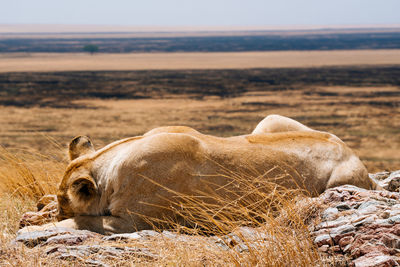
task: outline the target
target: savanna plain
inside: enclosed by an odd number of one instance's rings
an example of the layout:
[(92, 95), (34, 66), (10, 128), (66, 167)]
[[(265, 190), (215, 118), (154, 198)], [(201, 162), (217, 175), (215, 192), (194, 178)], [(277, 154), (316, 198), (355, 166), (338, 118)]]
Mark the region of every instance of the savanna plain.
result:
[[(45, 257), (40, 247), (29, 251), (22, 246), (10, 246), (9, 242), (15, 237), (20, 217), (24, 212), (35, 209), (35, 204), (40, 197), (46, 194), (54, 194), (68, 162), (66, 152), (68, 141), (77, 135), (88, 135), (93, 140), (95, 147), (99, 148), (117, 139), (139, 135), (158, 126), (175, 125), (184, 125), (192, 127), (203, 133), (221, 136), (243, 135), (251, 132), (260, 120), (269, 114), (278, 114), (290, 117), (313, 128), (334, 133), (356, 151), (370, 172), (400, 169), (400, 67), (396, 64), (365, 65), (353, 64), (342, 66), (327, 63), (316, 67), (294, 65), (283, 68), (234, 68), (230, 67), (214, 69), (205, 67), (198, 68), (194, 59), (191, 70), (174, 69), (162, 70), (132, 70), (94, 71), (78, 69), (55, 72), (35, 70), (20, 72), (4, 72), (0, 73), (0, 229), (0, 266), (28, 266), (79, 265), (79, 262), (67, 261)], [(291, 223), (279, 221), (275, 216), (265, 217), (262, 224), (277, 241), (274, 248), (262, 248), (243, 254), (232, 251), (212, 251), (199, 234), (195, 242), (189, 245), (166, 240), (143, 243), (125, 243), (120, 246), (145, 246), (161, 256), (156, 262), (137, 257), (110, 262), (115, 265), (227, 265), (260, 265), (279, 266), (294, 264), (304, 266), (322, 265), (322, 261), (307, 234), (303, 221), (312, 218), (312, 211), (300, 215), (291, 217)], [(294, 213), (294, 204), (290, 201), (282, 201), (281, 209)]]

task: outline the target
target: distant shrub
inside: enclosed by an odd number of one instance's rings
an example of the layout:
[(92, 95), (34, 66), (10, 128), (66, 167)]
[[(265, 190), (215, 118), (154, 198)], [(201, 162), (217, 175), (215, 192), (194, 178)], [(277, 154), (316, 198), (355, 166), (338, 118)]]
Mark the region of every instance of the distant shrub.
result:
[(97, 45), (89, 44), (87, 46), (86, 44), (83, 48), (83, 49), (85, 52), (89, 52), (92, 56), (95, 52), (98, 52), (99, 48)]

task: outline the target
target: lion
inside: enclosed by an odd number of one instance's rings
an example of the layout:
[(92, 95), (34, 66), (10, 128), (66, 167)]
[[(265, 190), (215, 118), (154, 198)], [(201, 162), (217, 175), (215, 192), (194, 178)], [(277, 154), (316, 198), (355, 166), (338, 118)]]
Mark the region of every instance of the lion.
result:
[(178, 194), (194, 195), (202, 191), (206, 184), (215, 190), (231, 182), (224, 171), (246, 173), (256, 173), (264, 179), (271, 179), (264, 174), (274, 170), (276, 177), (286, 177), (272, 181), (288, 188), (300, 188), (305, 190), (312, 196), (317, 196), (329, 188), (346, 184), (350, 184), (367, 189), (379, 189), (376, 183), (368, 177), (367, 170), (355, 153), (333, 134), (314, 130), (292, 119), (277, 115), (271, 115), (263, 119), (251, 134), (224, 138), (206, 135), (186, 126), (172, 126), (153, 129), (142, 136), (131, 137), (114, 142), (96, 151), (90, 139), (85, 136), (79, 136), (73, 139), (69, 145), (70, 162), (61, 181), (57, 196), (58, 206), (57, 223), (38, 226), (29, 226), (19, 231), (43, 230), (55, 226), (89, 230), (103, 234), (124, 233), (153, 228), (146, 217), (160, 219), (174, 216), (173, 211), (165, 208), (170, 200)]

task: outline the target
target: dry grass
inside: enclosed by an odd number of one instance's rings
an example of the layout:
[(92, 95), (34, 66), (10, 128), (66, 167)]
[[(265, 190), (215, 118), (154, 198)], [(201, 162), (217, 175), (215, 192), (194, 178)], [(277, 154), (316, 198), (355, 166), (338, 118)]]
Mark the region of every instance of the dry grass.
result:
[(331, 66), (364, 65), (393, 65), (400, 64), (400, 55), (399, 50), (356, 50), (344, 51), (293, 51), (271, 52), (252, 52), (190, 53), (140, 53), (118, 54), (100, 54), (93, 56), (87, 54), (61, 53), (36, 53), (32, 54), (20, 53), (0, 54), (0, 72), (76, 71), (125, 70), (162, 70), (185, 69), (235, 69), (258, 68), (297, 68)]
[(15, 234), (18, 229), (19, 220), (24, 212), (31, 211), (36, 209), (36, 203), (39, 198), (46, 194), (55, 194), (59, 181), (63, 174), (63, 170), (66, 166), (64, 162), (60, 162), (37, 153), (23, 151), (19, 151), (18, 156), (14, 153), (0, 146), (0, 231), (3, 235), (0, 235), (0, 243), (6, 245)]
[(0, 147), (0, 190), (3, 192), (8, 193), (10, 198), (16, 197), (20, 199), (37, 201), (41, 197), (46, 194), (52, 194), (56, 193), (57, 186), (66, 164), (62, 162), (58, 162), (42, 155), (23, 152), (17, 156), (4, 148)]
[(66, 164), (37, 153), (25, 151), (12, 152), (0, 146), (0, 245), (0, 265), (5, 266), (4, 256), (6, 257), (8, 266), (19, 266), (24, 262), (33, 262), (32, 266), (39, 266), (39, 256), (24, 250), (17, 250), (12, 247), (10, 248), (8, 244), (15, 236), (22, 214), (28, 211), (36, 210), (36, 203), (39, 198), (46, 194), (55, 194), (59, 182)]

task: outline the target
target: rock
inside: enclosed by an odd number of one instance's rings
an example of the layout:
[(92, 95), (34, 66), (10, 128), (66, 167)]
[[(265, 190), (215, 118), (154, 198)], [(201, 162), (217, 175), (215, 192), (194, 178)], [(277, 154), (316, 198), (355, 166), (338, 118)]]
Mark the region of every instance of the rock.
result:
[(156, 237), (160, 235), (161, 234), (157, 232), (152, 230), (143, 230), (141, 231), (132, 233), (118, 234), (114, 234), (110, 236), (107, 236), (103, 237), (103, 240), (110, 241), (133, 240), (137, 240), (139, 239), (144, 240), (148, 240), (151, 238)]
[(328, 252), (329, 248), (329, 245), (323, 245), (319, 247), (318, 250), (320, 252)]
[(25, 245), (29, 247), (33, 247), (41, 243), (45, 242), (49, 238), (53, 236), (55, 236), (59, 233), (62, 233), (62, 230), (57, 231), (53, 231), (49, 230), (51, 231), (45, 231), (29, 232), (23, 233), (18, 235), (15, 240), (17, 242), (21, 242), (25, 244)]
[(340, 211), (346, 210), (350, 210), (352, 208), (346, 203), (342, 203), (338, 205), (335, 207), (335, 208)]
[(184, 234), (180, 234), (178, 233), (165, 230), (161, 233), (161, 237), (163, 238), (174, 239), (175, 241), (188, 242), (191, 240), (191, 236), (189, 235)]
[(353, 232), (357, 229), (354, 226), (350, 225), (343, 225), (332, 230), (331, 233), (330, 233), (333, 239), (335, 244), (338, 244), (339, 240), (347, 236), (352, 236), (356, 233)]
[(333, 245), (333, 241), (331, 236), (326, 234), (325, 235), (321, 235), (317, 236), (314, 240), (314, 243), (319, 246), (328, 245)]
[(374, 180), (379, 180), (377, 181), (383, 180), (390, 176), (391, 173), (390, 172), (384, 171), (385, 172), (380, 172), (373, 174), (369, 174), (369, 177)]
[(334, 203), (342, 201), (343, 197), (340, 193), (333, 190), (327, 190), (323, 195), (324, 204), (333, 203)]
[(242, 243), (238, 243), (240, 244), (236, 245), (234, 249), (238, 252), (241, 253), (245, 252), (249, 252), (250, 251), (249, 247), (246, 244)]
[(350, 225), (344, 225), (340, 226), (336, 228), (332, 229), (331, 234), (334, 235), (340, 235), (352, 232), (354, 232), (356, 228), (354, 226)]
[[(400, 253), (400, 194), (396, 192), (360, 189), (356, 187), (347, 185), (329, 189), (318, 198), (316, 198), (318, 202), (326, 206), (321, 213), (319, 222), (316, 226), (310, 225), (309, 229), (313, 230), (311, 235), (315, 236), (314, 242), (318, 247), (318, 251), (336, 257), (351, 257), (344, 266), (350, 265), (353, 260), (353, 266), (399, 266), (394, 264), (400, 263), (399, 259), (393, 256)], [(389, 176), (392, 180), (396, 177), (400, 176), (400, 172), (380, 174), (379, 182), (388, 181)]]
[(356, 220), (351, 223), (356, 227), (362, 227), (360, 226), (371, 224), (375, 222), (378, 218), (377, 216), (373, 214), (373, 215), (362, 217), (361, 216), (361, 220), (357, 221)]
[(387, 189), (388, 190), (392, 192), (399, 192), (400, 186), (400, 175), (396, 177), (394, 177), (390, 180), (388, 184)]
[(218, 238), (215, 240), (215, 244), (220, 248), (224, 250), (228, 250), (230, 249), (230, 245), (229, 247), (228, 245), (222, 238)]
[(398, 265), (393, 257), (386, 255), (383, 254), (379, 252), (371, 252), (353, 261), (354, 266), (357, 267), (385, 267), (398, 266)]
[(379, 218), (385, 219), (389, 219), (387, 218), (391, 217), (391, 213), (388, 211), (386, 210), (379, 215), (381, 217)]
[(339, 212), (338, 208), (334, 207), (333, 208), (329, 208), (324, 211), (323, 212), (321, 216), (323, 219), (328, 220), (336, 219), (338, 217), (336, 217), (339, 213)]
[(242, 253), (243, 252), (249, 252), (249, 244), (253, 244), (257, 243), (258, 244), (263, 241), (273, 242), (274, 240), (266, 233), (259, 228), (243, 227), (239, 227), (229, 234), (215, 239), (215, 244), (224, 250), (229, 250), (227, 249), (234, 248), (238, 252)]
[(392, 224), (396, 223), (400, 223), (400, 215), (395, 215), (397, 216), (393, 216), (387, 219), (388, 223)]
[(180, 235), (176, 233), (169, 231), (165, 230), (162, 232), (162, 236), (167, 238), (171, 238), (172, 239), (181, 237), (184, 235)]
[(400, 236), (400, 224), (396, 224), (390, 229), (389, 233), (396, 234), (394, 235)]
[(342, 238), (341, 238), (338, 242), (339, 245), (342, 250), (347, 246), (353, 242), (354, 241), (354, 237), (352, 236), (346, 236)]
[(377, 194), (374, 194), (374, 198), (378, 200), (381, 200), (385, 202), (385, 206), (387, 203), (387, 205), (392, 206), (398, 203), (400, 199), (400, 194), (396, 192), (391, 192), (386, 190), (384, 191), (377, 191), (376, 190)]
[(325, 221), (321, 223), (316, 226), (316, 230), (324, 229), (329, 228), (335, 228), (340, 226), (345, 225), (349, 222), (348, 221), (346, 218), (341, 217), (336, 220), (330, 221)]
[(81, 243), (90, 237), (86, 234), (62, 234), (64, 235), (59, 235), (48, 238), (45, 243), (42, 244), (45, 245), (53, 245), (58, 244), (71, 245), (75, 245)]
[(263, 230), (259, 228), (247, 227), (238, 227), (238, 228), (233, 231), (233, 232), (243, 240), (247, 241), (251, 242), (249, 241), (265, 240), (270, 238), (270, 237), (266, 232), (262, 231)]
[[(48, 248), (45, 252), (47, 255), (51, 255), (59, 259), (66, 260), (77, 260), (85, 264), (93, 264), (99, 266), (108, 266), (101, 261), (106, 260), (124, 258), (128, 256), (140, 258), (148, 260), (153, 260), (157, 258), (157, 255), (153, 254), (150, 250), (145, 248), (127, 247), (108, 246), (94, 245), (89, 246), (87, 245), (81, 245), (77, 246), (60, 246)], [(90, 261), (87, 260), (90, 258)]]
[(225, 244), (229, 247), (233, 247), (243, 242), (241, 238), (235, 234), (231, 233), (231, 234), (226, 235), (222, 237), (221, 238)]
[(101, 261), (97, 260), (90, 259), (86, 256), (83, 256), (78, 253), (71, 251), (70, 251), (66, 253), (60, 253), (60, 254), (55, 256), (55, 258), (67, 261), (78, 261), (85, 264), (85, 265), (94, 266), (99, 266), (106, 267), (110, 266), (106, 264)]
[(367, 201), (363, 203), (358, 207), (358, 211), (362, 211), (366, 210), (371, 209), (371, 207), (375, 208), (371, 211), (375, 211), (378, 209), (375, 207), (384, 207), (385, 203), (381, 201), (371, 200), (372, 201)]
[[(77, 244), (91, 237), (93, 237), (98, 234), (89, 231), (83, 230), (77, 230), (69, 228), (54, 227), (43, 231), (29, 232), (22, 233), (18, 232), (16, 237), (15, 242), (21, 242), (27, 246), (32, 247), (36, 246), (40, 244), (45, 244), (50, 239), (50, 242), (54, 243), (63, 244), (67, 244), (76, 241)], [(58, 236), (59, 237), (51, 239), (50, 238)]]
[(392, 192), (399, 192), (400, 186), (400, 170), (392, 172), (386, 178), (380, 181), (378, 181), (378, 184), (383, 187), (383, 188)]
[(104, 240), (109, 241), (113, 241), (130, 240), (136, 240), (142, 238), (142, 236), (137, 233), (139, 232), (135, 232), (133, 233), (115, 234), (114, 234), (110, 236), (106, 236), (102, 238)]
[(367, 242), (362, 245), (359, 249), (360, 249), (359, 251), (360, 255), (364, 255), (368, 254), (372, 252), (379, 252), (383, 254), (384, 255), (389, 255), (391, 254), (391, 250), (385, 246), (382, 242), (373, 240), (370, 240), (370, 242)]
[(343, 253), (347, 254), (351, 254), (352, 243), (350, 243), (343, 248), (341, 246), (341, 248), (343, 252)]
[(400, 239), (398, 235), (395, 235), (391, 233), (383, 233), (380, 239), (384, 245), (390, 248), (393, 248), (400, 249)]

